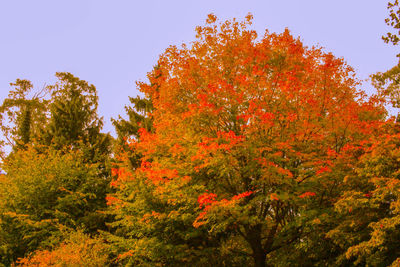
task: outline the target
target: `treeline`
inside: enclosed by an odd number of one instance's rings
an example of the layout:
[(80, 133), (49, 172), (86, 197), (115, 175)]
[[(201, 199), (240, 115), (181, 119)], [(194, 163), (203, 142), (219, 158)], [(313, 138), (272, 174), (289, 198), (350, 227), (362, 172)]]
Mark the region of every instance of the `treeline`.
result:
[[(0, 262), (5, 266), (334, 266), (400, 266), (400, 125), (396, 118), (388, 116), (385, 106), (399, 107), (398, 65), (386, 72), (372, 75), (378, 93), (369, 97), (360, 89), (353, 69), (340, 59), (315, 47), (309, 49), (287, 31), (280, 34), (268, 33), (261, 37), (249, 28), (252, 18), (250, 14), (243, 23), (235, 20), (219, 23), (214, 15), (209, 15), (205, 26), (196, 28), (198, 38), (189, 46), (168, 48), (148, 75), (149, 82), (137, 84), (146, 97), (130, 98), (131, 105), (126, 108), (127, 117), (113, 120), (118, 138), (102, 132), (103, 123), (97, 112), (98, 100), (96, 87), (68, 73), (57, 73), (58, 82), (37, 91), (28, 80), (16, 80), (0, 108), (3, 145), (11, 146), (11, 152), (2, 156), (0, 184)], [(389, 4), (390, 15), (387, 23), (397, 31), (399, 27), (399, 10), (397, 1)], [(390, 33), (383, 39), (387, 42), (398, 43), (398, 33)]]

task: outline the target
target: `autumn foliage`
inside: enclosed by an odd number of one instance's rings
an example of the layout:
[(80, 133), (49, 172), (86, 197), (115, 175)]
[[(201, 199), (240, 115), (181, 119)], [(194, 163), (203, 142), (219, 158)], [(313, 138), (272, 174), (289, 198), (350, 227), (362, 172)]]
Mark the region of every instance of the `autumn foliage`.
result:
[(49, 99), (26, 98), (33, 85), (24, 80), (18, 80), (17, 86), (0, 110), (0, 115), (9, 110), (14, 126), (6, 125), (1, 128), (15, 144), (12, 151), (3, 161), (1, 167), (6, 173), (0, 176), (0, 264), (26, 266), (354, 266), (399, 266), (400, 210), (399, 185), (400, 140), (399, 119), (387, 118), (386, 102), (397, 103), (395, 78), (391, 76), (392, 85), (385, 89), (385, 76), (374, 77), (378, 92), (368, 97), (363, 91), (354, 71), (342, 58), (338, 58), (319, 47), (307, 47), (287, 30), (278, 34), (267, 31), (261, 36), (251, 29), (252, 16), (248, 15), (244, 21), (230, 20), (221, 22), (211, 13), (205, 26), (196, 27), (196, 39), (193, 43), (169, 47), (159, 58), (155, 67), (148, 75), (148, 82), (138, 82), (137, 86), (145, 97), (130, 98), (132, 106), (126, 108), (128, 119), (113, 120), (118, 134), (111, 154), (111, 137), (101, 132), (102, 121), (97, 114), (97, 93), (94, 86), (68, 73), (58, 73), (59, 82), (49, 88), (54, 91)]
[(18, 266), (24, 267), (35, 266), (87, 266), (100, 267), (109, 265), (110, 261), (108, 258), (108, 247), (100, 239), (93, 239), (79, 232), (72, 234), (68, 239), (63, 242), (57, 247), (51, 251), (47, 250), (41, 250), (37, 251), (26, 258), (20, 259), (18, 261)]
[[(175, 225), (169, 221), (170, 234), (181, 229), (174, 229), (180, 224), (195, 227), (191, 231), (214, 244), (220, 251), (234, 256), (248, 255), (256, 266), (265, 266), (266, 258), (271, 258), (275, 252), (300, 240), (307, 232), (306, 222), (319, 218), (317, 209), (330, 208), (340, 194), (339, 189), (343, 179), (342, 174), (358, 160), (357, 150), (382, 122), (384, 112), (377, 98), (369, 98), (356, 88), (359, 84), (352, 69), (344, 61), (318, 48), (307, 48), (287, 30), (281, 34), (267, 32), (261, 37), (247, 27), (251, 24), (251, 15), (244, 22), (230, 21), (218, 23), (215, 16), (209, 15), (206, 26), (197, 28), (197, 39), (190, 46), (170, 47), (160, 56), (157, 66), (149, 75), (149, 83), (138, 83), (139, 89), (153, 100), (154, 110), (150, 115), (153, 120), (153, 131), (141, 130), (139, 138), (131, 143), (131, 148), (141, 154), (141, 166), (117, 176), (113, 183), (117, 188), (113, 204), (115, 212), (124, 223), (136, 229), (135, 235), (142, 234), (137, 229), (166, 225), (171, 218), (175, 219)], [(175, 241), (162, 239), (164, 234), (152, 228), (141, 241), (146, 242), (162, 242), (177, 249), (185, 249), (203, 257), (201, 246), (189, 238)], [(151, 194), (151, 199), (141, 198), (139, 194)], [(130, 256), (140, 263), (133, 249)], [(161, 257), (149, 257), (151, 262), (157, 262)], [(150, 211), (141, 210), (144, 204)]]

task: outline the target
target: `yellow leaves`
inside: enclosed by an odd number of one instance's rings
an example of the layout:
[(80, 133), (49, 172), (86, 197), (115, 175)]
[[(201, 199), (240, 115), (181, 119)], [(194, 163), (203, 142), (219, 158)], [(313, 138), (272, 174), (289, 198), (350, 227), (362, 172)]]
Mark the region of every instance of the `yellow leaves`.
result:
[(400, 257), (396, 259), (390, 266), (391, 267), (400, 267)]
[(181, 216), (181, 215), (178, 211), (174, 210), (173, 210), (166, 216), (171, 219), (175, 219)]
[(17, 260), (18, 266), (27, 266), (25, 267), (34, 266), (106, 266), (110, 263), (108, 257), (108, 246), (100, 239), (93, 239), (79, 232), (75, 232), (68, 239), (52, 250), (42, 250), (36, 251), (25, 258)]
[(316, 224), (317, 225), (321, 224), (321, 220), (318, 218), (314, 219), (312, 222), (312, 224)]
[(167, 216), (164, 214), (153, 211), (151, 213), (147, 213), (142, 216), (141, 221), (145, 223), (149, 223), (151, 219), (160, 220), (164, 219)]
[(392, 190), (399, 187), (400, 183), (400, 180), (396, 179), (388, 179), (387, 183), (386, 181), (386, 185), (390, 191), (391, 190)]
[(172, 156), (175, 157), (179, 156), (179, 155), (184, 153), (185, 152), (185, 148), (178, 144), (174, 144), (169, 150)]
[(373, 249), (378, 247), (382, 245), (385, 239), (385, 232), (380, 230), (376, 230), (372, 232), (370, 240), (366, 241), (354, 246), (350, 247), (346, 252), (346, 258), (357, 257), (362, 258), (359, 256), (363, 255), (367, 255), (370, 254)]
[(277, 171), (278, 173), (284, 176), (287, 176), (289, 178), (293, 178), (293, 176), (292, 172), (286, 169), (279, 167), (278, 166)]
[[(380, 253), (388, 248), (396, 247), (399, 245), (391, 237), (397, 234), (397, 230), (400, 224), (399, 207), (399, 182), (397, 172), (398, 167), (397, 160), (399, 156), (396, 152), (398, 140), (394, 135), (388, 134), (387, 130), (393, 131), (396, 128), (391, 128), (375, 129), (377, 135), (371, 136), (370, 140), (360, 143), (362, 150), (354, 146), (345, 147), (344, 151), (347, 153), (353, 153), (360, 150), (364, 152), (356, 169), (356, 174), (346, 176), (345, 181), (347, 186), (354, 190), (347, 189), (340, 200), (336, 202), (336, 208), (344, 215), (347, 210), (351, 213), (342, 228), (349, 227), (353, 232), (361, 228), (359, 224), (368, 225), (366, 233), (370, 238), (363, 242), (357, 241), (352, 243), (346, 254), (346, 258), (356, 257), (356, 263), (366, 262), (371, 265), (377, 264), (372, 259), (377, 259), (381, 257)], [(389, 259), (393, 256), (385, 253), (383, 255)], [(351, 234), (359, 239), (360, 235)]]

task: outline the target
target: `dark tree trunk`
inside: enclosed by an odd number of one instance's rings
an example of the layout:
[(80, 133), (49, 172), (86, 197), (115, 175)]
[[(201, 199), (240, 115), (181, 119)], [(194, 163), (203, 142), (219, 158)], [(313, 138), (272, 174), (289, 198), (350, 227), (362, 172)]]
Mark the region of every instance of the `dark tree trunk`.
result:
[(262, 244), (261, 231), (261, 225), (256, 225), (258, 226), (254, 226), (247, 231), (248, 240), (252, 249), (253, 253), (252, 255), (254, 260), (255, 267), (266, 267), (266, 252)]
[(268, 266), (266, 264), (266, 253), (262, 251), (258, 252), (260, 253), (254, 253), (253, 256), (255, 267), (264, 267)]

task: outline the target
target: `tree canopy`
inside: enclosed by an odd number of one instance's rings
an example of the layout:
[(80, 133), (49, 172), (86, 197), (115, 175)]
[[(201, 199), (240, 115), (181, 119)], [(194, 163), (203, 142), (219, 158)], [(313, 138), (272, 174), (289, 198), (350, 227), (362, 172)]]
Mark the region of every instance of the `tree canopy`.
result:
[[(171, 47), (159, 58), (157, 68), (148, 74), (150, 83), (140, 83), (139, 87), (153, 103), (153, 133), (141, 128), (139, 139), (131, 143), (131, 147), (142, 154), (140, 167), (134, 169), (125, 164), (116, 172), (118, 177), (112, 184), (118, 191), (110, 200), (118, 217), (127, 227), (126, 234), (134, 237), (125, 256), (137, 263), (144, 261), (156, 264), (182, 264), (192, 259), (209, 257), (196, 240), (198, 236), (212, 243), (221, 251), (234, 257), (252, 258), (254, 266), (265, 266), (275, 252), (300, 240), (310, 230), (305, 226), (318, 219), (319, 209), (332, 207), (332, 200), (338, 196), (344, 167), (341, 159), (356, 160), (353, 150), (363, 142), (383, 120), (384, 114), (378, 99), (369, 99), (355, 88), (358, 84), (352, 69), (341, 60), (316, 48), (307, 48), (287, 31), (277, 34), (267, 32), (259, 39), (254, 31), (248, 30), (251, 15), (244, 22), (228, 21), (218, 24), (215, 16), (209, 15), (206, 27), (197, 27), (197, 39), (191, 46)], [(170, 250), (185, 251), (180, 259), (169, 259)], [(191, 225), (195, 228), (185, 239), (180, 232)], [(135, 240), (142, 236), (140, 246)], [(145, 249), (146, 257), (139, 253)]]

